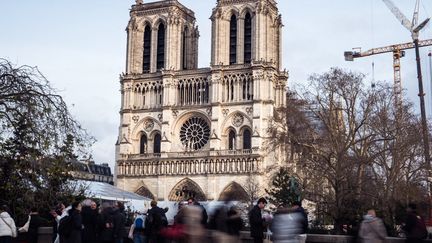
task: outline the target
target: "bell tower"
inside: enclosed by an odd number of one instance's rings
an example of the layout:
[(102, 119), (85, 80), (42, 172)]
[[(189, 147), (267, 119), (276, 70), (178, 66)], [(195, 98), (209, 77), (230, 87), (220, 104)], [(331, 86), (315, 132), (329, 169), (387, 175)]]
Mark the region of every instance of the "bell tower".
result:
[(253, 61), (259, 61), (272, 62), (279, 70), (281, 66), (281, 45), (282, 41), (281, 34), (282, 24), (281, 17), (278, 12), (277, 3), (273, 0), (218, 0), (217, 5), (213, 10), (211, 18), (212, 24), (212, 56), (211, 65), (226, 65), (250, 63)]
[(127, 33), (127, 59), (126, 72), (135, 74), (140, 73), (154, 73), (163, 70), (171, 70), (175, 71), (180, 70), (197, 68), (198, 54), (198, 43), (199, 33), (195, 23), (195, 17), (193, 12), (175, 0), (169, 0), (147, 3), (145, 3), (141, 0), (137, 0), (130, 10), (130, 20), (126, 29)]

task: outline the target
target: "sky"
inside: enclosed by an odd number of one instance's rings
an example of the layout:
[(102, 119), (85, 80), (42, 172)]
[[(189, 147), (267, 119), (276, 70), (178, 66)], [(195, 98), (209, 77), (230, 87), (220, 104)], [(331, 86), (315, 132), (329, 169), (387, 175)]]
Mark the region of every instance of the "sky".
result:
[[(0, 0), (2, 30), (0, 36), (0, 57), (5, 58), (17, 65), (37, 66), (67, 103), (73, 115), (97, 140), (92, 149), (93, 159), (98, 163), (108, 163), (113, 168), (115, 161), (115, 145), (118, 134), (120, 102), (120, 90), (119, 76), (125, 69), (126, 34), (125, 29), (129, 19), (129, 8), (136, 1), (130, 0), (78, 0), (70, 1), (62, 0), (14, 1)], [(381, 0), (333, 0), (329, 1), (317, 0), (278, 0), (278, 6), (283, 19), (283, 67), (289, 71), (288, 87), (292, 88), (305, 83), (311, 74), (327, 72), (331, 67), (338, 67), (366, 74), (365, 85), (370, 85), (373, 80), (393, 82), (392, 53), (360, 58), (352, 62), (345, 62), (343, 52), (359, 46), (362, 50), (412, 41), (410, 34), (399, 22)], [(199, 67), (208, 67), (210, 62), (211, 23), (209, 19), (216, 0), (178, 0), (183, 4), (192, 9), (195, 13), (200, 32), (199, 49)], [(418, 107), (418, 89), (414, 50), (407, 50), (401, 61), (402, 85), (406, 92), (406, 96)], [(432, 114), (431, 97), (432, 90), (429, 60), (427, 54), (432, 47), (423, 47), (421, 52), (423, 77), (426, 95), (427, 115)], [(414, 8), (415, 0), (392, 0), (411, 21)], [(432, 12), (432, 0), (422, 0), (419, 21), (431, 16)], [(432, 39), (432, 29), (430, 24), (420, 33), (420, 39)], [(375, 67), (373, 72), (372, 63)]]

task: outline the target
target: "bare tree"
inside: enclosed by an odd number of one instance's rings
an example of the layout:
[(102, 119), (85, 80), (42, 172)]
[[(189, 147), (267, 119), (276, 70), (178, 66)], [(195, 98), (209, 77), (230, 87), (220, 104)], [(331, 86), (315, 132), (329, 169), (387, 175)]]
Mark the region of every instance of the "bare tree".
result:
[(427, 179), (426, 168), (422, 157), (423, 151), (421, 140), (421, 124), (418, 117), (413, 110), (412, 104), (407, 101), (403, 101), (401, 106), (395, 106), (394, 95), (390, 86), (385, 84), (379, 84), (381, 92), (377, 97), (373, 114), (370, 119), (370, 129), (381, 142), (372, 143), (369, 149), (370, 153), (375, 154), (373, 161), (365, 168), (367, 173), (366, 179), (375, 182), (374, 187), (378, 189), (371, 196), (384, 213), (387, 224), (391, 226), (397, 224), (396, 219), (400, 213), (397, 205), (406, 205), (410, 202), (416, 201), (421, 202), (426, 194), (426, 183)]
[(245, 191), (248, 196), (250, 204), (250, 206), (261, 196), (260, 192), (261, 188), (257, 179), (253, 174), (249, 174), (244, 184), (242, 185)]
[(305, 198), (316, 202), (322, 219), (331, 219), (337, 231), (341, 229), (341, 224), (353, 224), (367, 207), (374, 207), (382, 211), (390, 225), (394, 224), (398, 205), (404, 204), (415, 199), (422, 199), (425, 194), (425, 168), (422, 160), (418, 118), (412, 110), (411, 105), (405, 101), (400, 109), (394, 106), (393, 90), (389, 84), (379, 83), (369, 88), (363, 85), (364, 75), (334, 68), (323, 74), (315, 74), (310, 77), (308, 86), (296, 91), (296, 99), (289, 95), (287, 109), (279, 110), (272, 123), (269, 148), (286, 147), (291, 153), (287, 161), (302, 182)]

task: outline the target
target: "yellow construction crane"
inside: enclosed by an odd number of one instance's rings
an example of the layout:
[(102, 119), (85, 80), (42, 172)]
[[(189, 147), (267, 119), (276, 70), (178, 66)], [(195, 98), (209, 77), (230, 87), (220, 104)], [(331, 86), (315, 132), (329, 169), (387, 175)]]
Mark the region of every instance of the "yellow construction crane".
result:
[[(375, 48), (362, 52), (359, 47), (353, 49), (359, 49), (359, 51), (348, 51), (344, 52), (345, 60), (348, 61), (352, 61), (356, 58), (364, 57), (374, 55), (391, 52), (393, 52), (393, 59), (394, 77), (394, 81), (395, 103), (399, 106), (402, 99), (401, 94), (402, 89), (401, 84), (401, 79), (400, 70), (401, 72), (400, 63), (400, 58), (404, 56), (405, 54), (404, 50), (411, 49), (415, 48), (415, 44), (413, 42), (405, 43), (387, 46)], [(419, 47), (432, 46), (432, 38), (427, 40), (419, 41), (418, 43)]]

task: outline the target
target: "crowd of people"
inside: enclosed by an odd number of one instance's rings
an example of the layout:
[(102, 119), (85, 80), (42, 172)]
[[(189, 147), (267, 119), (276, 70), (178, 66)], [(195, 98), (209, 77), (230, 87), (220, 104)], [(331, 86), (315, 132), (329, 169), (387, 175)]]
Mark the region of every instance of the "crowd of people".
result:
[[(93, 200), (87, 199), (81, 202), (74, 202), (67, 206), (61, 202), (50, 211), (53, 224), (53, 243), (125, 243), (129, 242), (140, 243), (196, 243), (209, 241), (216, 243), (235, 243), (240, 242), (240, 232), (245, 224), (238, 207), (227, 201), (208, 215), (206, 209), (192, 197), (185, 202), (179, 203), (177, 212), (171, 225), (169, 224), (166, 214), (169, 208), (160, 208), (155, 200), (150, 203), (151, 208), (143, 212), (137, 212), (128, 224), (123, 202), (110, 203), (106, 202), (99, 205)], [(250, 235), (255, 243), (262, 243), (266, 238), (275, 243), (283, 243), (300, 242), (301, 235), (306, 233), (308, 229), (308, 222), (307, 215), (300, 202), (295, 202), (290, 205), (280, 205), (274, 213), (270, 214), (264, 211), (268, 201), (261, 197), (249, 212)], [(32, 243), (38, 243), (38, 227), (45, 225), (48, 221), (40, 216), (36, 208), (31, 209), (26, 223), (21, 227), (17, 227), (14, 220), (10, 215), (8, 207), (4, 205), (0, 207), (0, 243), (12, 243), (18, 232), (26, 232), (27, 242)], [(370, 208), (364, 216), (357, 236), (361, 242), (384, 242), (387, 236), (386, 229), (382, 220), (376, 216), (376, 211)], [(407, 209), (407, 217), (403, 229), (406, 234), (407, 242), (420, 242), (428, 236), (424, 220), (416, 213), (416, 205), (410, 204)], [(125, 231), (129, 225), (129, 232)]]
[(74, 202), (67, 207), (63, 202), (57, 205), (50, 210), (51, 220), (46, 219), (40, 216), (37, 208), (31, 208), (27, 222), (21, 227), (17, 228), (14, 221), (10, 215), (8, 207), (4, 205), (0, 207), (0, 243), (9, 243), (13, 242), (13, 238), (17, 237), (17, 233), (25, 233), (26, 242), (31, 243), (38, 243), (38, 231), (39, 227), (44, 226), (52, 222), (53, 233), (52, 242), (57, 243), (123, 243), (123, 239), (128, 236), (125, 229), (126, 221), (126, 216), (124, 210), (124, 206), (122, 202), (117, 202), (114, 204), (108, 203), (104, 203), (99, 207), (93, 200), (87, 199), (82, 202)]

